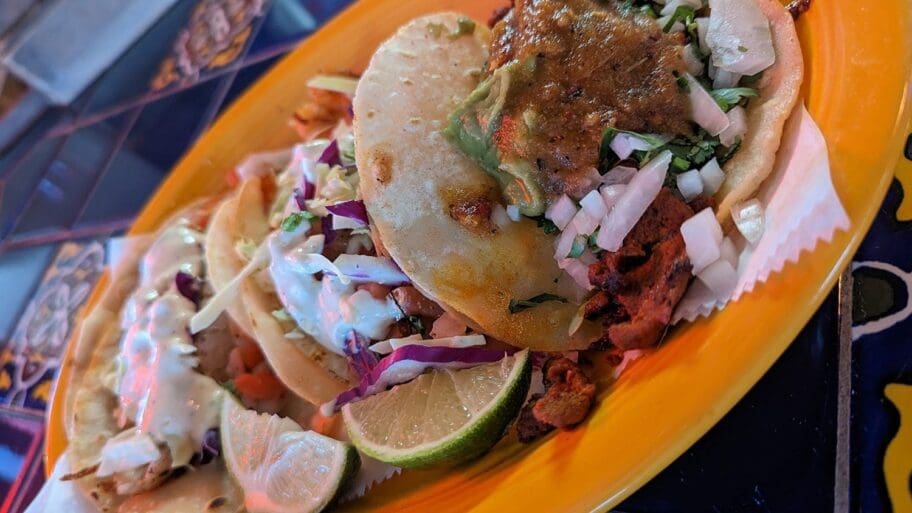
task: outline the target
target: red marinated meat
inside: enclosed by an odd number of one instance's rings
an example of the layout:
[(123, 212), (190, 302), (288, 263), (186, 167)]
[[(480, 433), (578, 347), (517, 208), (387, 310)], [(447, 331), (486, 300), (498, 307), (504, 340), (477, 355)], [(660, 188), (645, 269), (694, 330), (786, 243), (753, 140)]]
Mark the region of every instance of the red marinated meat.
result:
[(693, 215), (693, 209), (664, 187), (657, 197), (624, 241), (623, 246), (616, 252), (603, 252), (598, 261), (589, 267), (589, 279), (598, 290), (585, 305), (585, 318), (602, 321), (604, 338), (599, 346), (613, 346), (623, 350), (649, 347), (658, 342), (670, 321), (674, 308), (683, 295), (691, 279), (691, 268), (680, 231), (681, 224)]
[(578, 364), (567, 358), (557, 356), (546, 361), (542, 369), (545, 394), (533, 396), (523, 409), (517, 421), (517, 435), (521, 442), (527, 443), (545, 434), (555, 428), (569, 428), (583, 421), (593, 406), (596, 389), (594, 385)]

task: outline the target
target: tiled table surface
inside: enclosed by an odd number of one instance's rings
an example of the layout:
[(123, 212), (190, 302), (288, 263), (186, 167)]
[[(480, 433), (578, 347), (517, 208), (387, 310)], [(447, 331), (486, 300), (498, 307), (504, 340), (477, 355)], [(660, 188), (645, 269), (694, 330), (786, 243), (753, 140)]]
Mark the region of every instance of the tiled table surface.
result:
[[(43, 482), (43, 422), (52, 382), (76, 312), (85, 299), (105, 262), (105, 239), (124, 230), (178, 158), (225, 107), (303, 37), (348, 4), (350, 0), (275, 0), (264, 5), (262, 13), (238, 17), (226, 39), (188, 57), (177, 49), (181, 40), (207, 37), (206, 16), (237, 3), (226, 0), (182, 0), (71, 106), (48, 111), (17, 144), (0, 155), (0, 289), (4, 294), (0, 322), (0, 513), (21, 511)], [(842, 282), (842, 298), (834, 291), (788, 350), (761, 381), (718, 425), (678, 460), (617, 509), (626, 512), (912, 512), (912, 344), (909, 340), (912, 280), (912, 230), (901, 181), (912, 182), (912, 177), (901, 176), (895, 181), (871, 231)], [(885, 453), (900, 463), (885, 474)]]

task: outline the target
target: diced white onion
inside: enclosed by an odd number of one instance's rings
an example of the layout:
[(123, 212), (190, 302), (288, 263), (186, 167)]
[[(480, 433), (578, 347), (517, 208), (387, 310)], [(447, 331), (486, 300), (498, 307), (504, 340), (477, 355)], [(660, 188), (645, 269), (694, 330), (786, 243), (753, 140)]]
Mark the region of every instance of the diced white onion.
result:
[(706, 40), (712, 52), (712, 58), (714, 65), (726, 71), (747, 75), (753, 75), (767, 68), (775, 62), (775, 56), (769, 22), (755, 0), (709, 0), (710, 18)]
[(334, 230), (349, 229), (355, 229), (364, 228), (366, 225), (362, 222), (354, 218), (346, 217), (339, 215), (332, 215), (332, 227)]
[(697, 76), (703, 73), (704, 65), (703, 61), (697, 56), (696, 52), (699, 52), (694, 41), (684, 46), (682, 50), (683, 54), (682, 54), (684, 62), (688, 72), (692, 75)]
[(507, 215), (512, 221), (517, 222), (520, 220), (520, 214), (519, 205), (510, 205), (506, 206), (506, 211)]
[(678, 189), (686, 203), (691, 201), (703, 193), (703, 183), (698, 170), (694, 169), (677, 175), (676, 182)]
[(694, 18), (697, 26), (698, 43), (701, 49), (705, 51), (709, 51), (710, 49), (708, 45), (706, 40), (706, 36), (708, 31), (709, 23), (709, 18), (705, 17)]
[(507, 226), (511, 221), (507, 213), (505, 208), (499, 204), (495, 204), (492, 210), (491, 215), (491, 220), (496, 226), (501, 228)]
[(758, 199), (754, 198), (732, 206), (732, 218), (737, 228), (746, 239), (753, 245), (759, 242), (764, 232), (764, 210), (762, 205)]
[(723, 237), (722, 230), (711, 208), (706, 208), (686, 221), (681, 226), (680, 231), (684, 240), (687, 254), (692, 266), (692, 273), (696, 275), (719, 258), (721, 254), (720, 248)]
[[(446, 312), (434, 321), (429, 335), (433, 338), (437, 338), (452, 337), (464, 335), (467, 329), (467, 325), (460, 319), (448, 312)], [(396, 349), (395, 343), (392, 349)]]
[(653, 147), (640, 137), (625, 133), (616, 133), (609, 145), (613, 152), (622, 160), (626, 159), (631, 155), (633, 151), (647, 151)]
[(566, 229), (562, 232), (556, 243), (556, 248), (554, 256), (555, 260), (559, 261), (566, 258), (569, 254), (572, 248), (574, 240), (578, 234), (574, 224), (569, 224)]
[(358, 79), (352, 77), (337, 75), (317, 75), (307, 82), (308, 87), (338, 92), (353, 97), (358, 84)]
[(737, 270), (739, 263), (739, 253), (734, 243), (730, 237), (725, 237), (720, 246), (721, 258), (729, 263)]
[(678, 6), (685, 5), (699, 9), (702, 5), (701, 0), (669, 0), (664, 6), (660, 12), (661, 16), (669, 15), (673, 15)]
[(553, 222), (560, 230), (564, 230), (569, 224), (577, 213), (578, 209), (573, 200), (564, 193), (559, 199), (549, 206), (545, 213), (545, 217)]
[(404, 345), (408, 345), (411, 343), (418, 343), (423, 340), (421, 334), (414, 334), (409, 336), (400, 338), (393, 338), (375, 343), (369, 347), (370, 350), (376, 353), (384, 355), (390, 353), (394, 350), (392, 346), (393, 342), (398, 342), (399, 346)]
[(601, 188), (600, 192), (603, 201), (607, 209), (611, 209), (616, 204), (618, 200), (627, 189), (627, 184), (615, 184), (613, 185), (608, 185)]
[(710, 59), (707, 63), (707, 73), (708, 77), (712, 80), (714, 80), (717, 72), (717, 68), (713, 64), (712, 60)]
[(640, 169), (627, 185), (627, 189), (602, 221), (600, 230), (596, 242), (599, 247), (608, 251), (617, 251), (621, 246), (625, 238), (642, 216), (661, 190), (672, 156), (669, 151), (664, 151)]
[(616, 166), (610, 170), (601, 178), (601, 182), (605, 185), (624, 184), (628, 183), (637, 172), (637, 168), (626, 166)]
[(94, 474), (98, 477), (107, 477), (117, 473), (127, 471), (158, 460), (161, 455), (159, 448), (148, 434), (138, 433), (123, 437), (124, 433), (108, 440), (101, 450), (99, 467)]
[(730, 72), (723, 69), (717, 69), (713, 82), (713, 89), (730, 88), (736, 87), (741, 78), (740, 74)]
[(718, 259), (703, 270), (696, 277), (709, 288), (714, 294), (717, 301), (723, 302), (729, 299), (737, 284), (737, 273), (732, 265), (726, 259)]
[(393, 341), (391, 344), (394, 350), (407, 345), (420, 345), (428, 347), (439, 347), (462, 348), (485, 345), (486, 341), (484, 335), (460, 335), (426, 340), (422, 340), (416, 344), (414, 342), (410, 343), (402, 341)]
[(747, 131), (747, 123), (746, 112), (744, 108), (740, 106), (736, 106), (726, 113), (729, 120), (729, 126), (719, 134), (719, 141), (725, 146), (729, 147), (736, 143)]
[(712, 135), (718, 135), (728, 127), (730, 122), (726, 114), (719, 106), (706, 89), (690, 75), (685, 75), (689, 85), (689, 97), (691, 105), (693, 120), (699, 125)]
[(705, 194), (712, 196), (718, 191), (725, 179), (724, 173), (718, 163), (717, 159), (713, 158), (705, 164), (700, 170), (700, 176), (703, 182), (703, 189)]
[(585, 209), (581, 209), (577, 213), (571, 223), (574, 227), (577, 234), (581, 234), (588, 235), (594, 232), (599, 225), (600, 217), (592, 217)]
[(588, 276), (588, 272), (589, 266), (577, 259), (566, 259), (570, 261), (565, 263), (564, 272), (566, 272), (578, 285), (586, 290), (592, 290), (593, 286), (590, 283)]
[(272, 175), (288, 166), (292, 159), (292, 149), (282, 149), (277, 151), (258, 153), (247, 156), (235, 169), (235, 174), (242, 180), (246, 180), (251, 178)]
[(593, 190), (580, 200), (580, 205), (583, 211), (587, 213), (589, 217), (598, 221), (607, 214), (608, 208), (605, 204), (598, 190)]

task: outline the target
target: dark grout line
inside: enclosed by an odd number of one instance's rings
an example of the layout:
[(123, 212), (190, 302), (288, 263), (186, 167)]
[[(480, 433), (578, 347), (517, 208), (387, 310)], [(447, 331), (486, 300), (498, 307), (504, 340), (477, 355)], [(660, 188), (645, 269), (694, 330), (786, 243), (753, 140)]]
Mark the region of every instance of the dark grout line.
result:
[(837, 400), (837, 430), (834, 487), (834, 513), (850, 513), (850, 444), (851, 422), (852, 360), (852, 319), (853, 287), (852, 266), (851, 262), (843, 272), (838, 284), (838, 334), (839, 338)]
[(80, 239), (110, 234), (117, 231), (127, 229), (132, 225), (134, 218), (129, 217), (76, 229), (68, 230), (62, 230), (51, 233), (24, 238), (7, 240), (0, 244), (0, 254), (7, 251), (32, 247), (47, 244), (74, 241)]

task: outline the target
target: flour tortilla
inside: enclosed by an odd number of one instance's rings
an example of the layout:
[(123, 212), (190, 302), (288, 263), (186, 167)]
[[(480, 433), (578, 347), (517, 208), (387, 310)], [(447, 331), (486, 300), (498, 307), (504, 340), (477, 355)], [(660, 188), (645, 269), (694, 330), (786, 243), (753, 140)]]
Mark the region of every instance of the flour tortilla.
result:
[[(497, 188), (497, 182), (443, 137), (448, 115), (476, 86), (487, 57), (489, 30), (477, 23), (474, 35), (451, 38), (446, 35), (457, 30), (458, 13), (440, 13), (416, 19), (405, 25), (378, 49), (360, 80), (354, 100), (356, 153), (362, 192), (375, 237), (420, 290), (477, 329), (515, 346), (541, 350), (584, 349), (593, 338), (598, 326), (587, 322), (571, 337), (569, 327), (579, 306), (551, 301), (512, 315), (507, 307), (511, 299), (525, 299), (544, 293), (556, 293), (556, 281), (561, 273), (553, 258), (554, 236), (547, 235), (529, 219), (511, 223), (492, 234), (469, 231), (448, 215), (454, 197), (485, 196)], [(730, 177), (718, 196), (720, 219), (727, 219), (732, 204), (752, 196), (772, 168), (784, 123), (795, 104), (803, 72), (800, 49), (791, 16), (774, 0), (758, 0), (770, 22), (778, 61), (764, 73), (759, 99), (752, 99), (748, 112), (748, 134), (738, 154), (725, 167)], [(435, 23), (445, 26), (438, 38), (427, 28)]]
[[(147, 236), (134, 238), (127, 247), (121, 260), (110, 276), (109, 286), (94, 309), (80, 324), (74, 339), (75, 346), (71, 363), (71, 374), (65, 390), (64, 410), (70, 468), (74, 472), (90, 467), (98, 463), (101, 449), (107, 441), (121, 431), (115, 420), (118, 404), (117, 397), (102, 383), (118, 353), (121, 332), (119, 319), (122, 307), (139, 282), (139, 263), (154, 238)], [(105, 512), (142, 512), (165, 511), (176, 513), (206, 511), (205, 506), (218, 497), (224, 498), (225, 511), (235, 511), (243, 502), (241, 492), (220, 465), (213, 464), (211, 468), (186, 474), (171, 480), (157, 489), (127, 498), (115, 494), (108, 481), (89, 475), (77, 480), (78, 485)]]
[[(294, 322), (281, 320), (272, 313), (283, 308), (275, 292), (264, 287), (263, 281), (269, 281), (268, 271), (264, 270), (261, 275), (248, 277), (241, 285), (239, 297), (242, 301), (240, 306), (251, 334), (258, 342), (266, 359), (279, 379), (295, 394), (316, 406), (329, 401), (351, 386), (353, 381), (347, 360), (341, 356), (327, 351), (311, 337), (297, 330)], [(230, 199), (215, 213), (210, 230), (220, 229), (223, 233), (207, 236), (207, 254), (213, 275), (236, 277), (247, 263), (237, 255), (236, 244), (243, 239), (259, 246), (271, 232), (266, 214), (269, 210), (263, 182), (272, 178), (254, 177), (242, 183), (236, 196)]]

